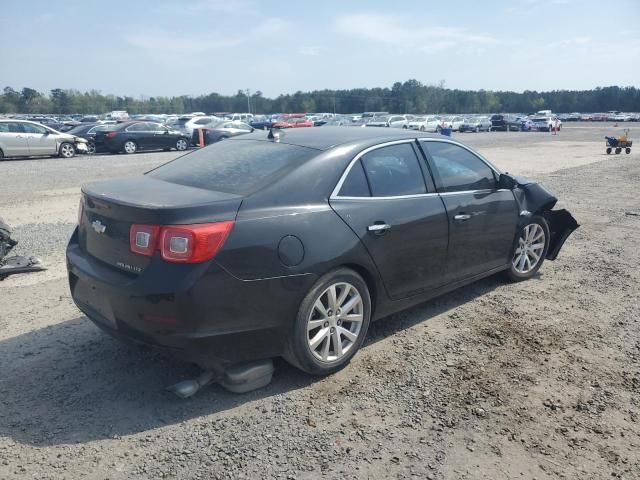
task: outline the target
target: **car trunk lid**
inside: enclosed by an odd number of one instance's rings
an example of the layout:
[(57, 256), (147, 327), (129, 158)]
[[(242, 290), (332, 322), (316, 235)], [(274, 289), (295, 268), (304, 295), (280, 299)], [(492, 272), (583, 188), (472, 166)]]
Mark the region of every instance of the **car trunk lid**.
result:
[(141, 274), (153, 258), (130, 252), (130, 229), (133, 224), (160, 225), (180, 225), (208, 223), (234, 220), (244, 197), (238, 195), (201, 189), (168, 182), (147, 176), (138, 176), (121, 179), (116, 179), (89, 184), (82, 187), (83, 212), (79, 228), (79, 242), (81, 250), (90, 256), (120, 270), (133, 274)]

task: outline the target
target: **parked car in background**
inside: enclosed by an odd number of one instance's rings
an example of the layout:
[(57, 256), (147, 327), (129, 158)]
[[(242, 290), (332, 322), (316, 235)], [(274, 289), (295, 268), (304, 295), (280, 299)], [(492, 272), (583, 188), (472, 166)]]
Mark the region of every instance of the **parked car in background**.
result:
[(555, 260), (565, 240), (579, 226), (567, 210), (552, 210), (558, 199), (533, 181), (522, 182), (500, 171), (460, 142), (401, 129), (384, 133), (366, 128), (326, 128), (293, 130), (275, 143), (263, 132), (233, 138), (183, 156), (143, 175), (96, 182), (82, 186), (79, 221), (65, 252), (72, 300), (99, 328), (116, 337), (162, 348), (216, 372), (241, 363), (283, 356), (289, 363), (310, 374), (327, 375), (345, 367), (363, 344), (371, 322), (502, 271), (512, 282), (533, 279), (545, 260)]
[(77, 126), (67, 132), (68, 134), (83, 138), (87, 141), (87, 153), (92, 154), (96, 153), (95, 142), (95, 136), (98, 131), (102, 131), (110, 129), (110, 125), (99, 123), (92, 124), (88, 123), (84, 123)]
[(251, 122), (250, 120), (249, 125), (255, 129), (264, 130), (268, 130), (273, 124), (276, 120), (271, 116), (262, 116), (260, 117), (255, 117)]
[(387, 116), (383, 116), (375, 117), (370, 121), (366, 123), (366, 127), (377, 127), (400, 128), (408, 128), (408, 119), (403, 115), (389, 115)]
[(96, 152), (109, 152), (114, 153), (123, 152), (129, 154), (135, 153), (142, 150), (173, 149), (180, 151), (186, 151), (190, 144), (191, 136), (187, 137), (182, 131), (172, 130), (161, 124), (153, 122), (145, 122), (133, 121), (112, 125), (105, 129), (96, 131), (94, 143), (96, 148)]
[[(203, 138), (205, 145), (208, 145), (215, 142), (237, 136), (253, 132), (254, 128), (245, 123), (236, 121), (223, 121), (203, 129)], [(196, 146), (199, 142), (199, 134), (197, 130), (193, 132), (192, 143)]]
[(562, 121), (558, 117), (554, 116), (535, 116), (530, 119), (533, 123), (533, 129), (540, 131), (551, 131), (557, 125), (558, 130), (561, 130), (562, 126)]
[(41, 124), (28, 121), (9, 119), (0, 119), (0, 158), (30, 156), (57, 156), (65, 158), (71, 158), (77, 153), (87, 153), (87, 140), (74, 135), (59, 132)]
[(466, 117), (458, 129), (459, 132), (472, 132), (489, 131), (492, 125), (491, 120), (485, 116), (480, 117)]
[(82, 117), (81, 117), (79, 121), (82, 123), (96, 123), (100, 121), (100, 119), (98, 116), (92, 115), (87, 115)]
[(437, 132), (441, 127), (441, 118), (437, 116), (418, 116), (409, 121), (407, 125), (409, 129), (418, 130), (424, 132)]
[(516, 116), (511, 114), (496, 114), (491, 116), (491, 131), (520, 131), (522, 126), (520, 119)]
[(252, 121), (254, 119), (254, 115), (250, 113), (233, 113), (231, 114), (225, 115), (224, 119), (227, 120), (245, 122), (243, 123), (248, 123)]
[(443, 128), (448, 128), (454, 131), (459, 131), (460, 126), (464, 123), (464, 117), (460, 116), (450, 116), (448, 117), (444, 117), (442, 123)]
[(283, 129), (290, 128), (300, 128), (313, 127), (314, 123), (306, 118), (304, 117), (288, 117), (273, 123), (271, 127)]
[(171, 128), (182, 133), (185, 137), (190, 138), (192, 137), (194, 129), (201, 128), (210, 127), (222, 121), (221, 118), (213, 116), (184, 116), (179, 118), (173, 124)]

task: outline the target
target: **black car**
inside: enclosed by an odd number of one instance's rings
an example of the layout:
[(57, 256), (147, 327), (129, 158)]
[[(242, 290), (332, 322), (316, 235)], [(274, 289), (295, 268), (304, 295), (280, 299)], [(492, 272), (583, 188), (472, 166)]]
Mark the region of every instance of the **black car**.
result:
[(68, 133), (88, 140), (88, 153), (92, 154), (96, 153), (95, 140), (96, 133), (99, 131), (105, 131), (111, 129), (112, 125), (106, 125), (98, 123), (83, 123), (66, 132)]
[(545, 259), (553, 260), (577, 223), (566, 210), (551, 210), (558, 200), (537, 183), (504, 174), (468, 147), (450, 139), (406, 130), (323, 127), (287, 131), (278, 135), (261, 131), (219, 142), (179, 158), (141, 176), (97, 182), (83, 186), (79, 222), (66, 250), (71, 294), (77, 306), (99, 327), (122, 339), (165, 348), (209, 368), (226, 368), (237, 363), (282, 356), (309, 374), (328, 374), (342, 368), (363, 344), (370, 322), (501, 271), (514, 281), (533, 278)]
[(522, 127), (522, 123), (520, 119), (516, 115), (502, 114), (496, 114), (491, 117), (491, 131), (520, 131)]
[(94, 139), (96, 152), (103, 152), (107, 151), (112, 153), (123, 152), (130, 154), (142, 150), (154, 150), (161, 149), (168, 150), (174, 148), (179, 151), (187, 150), (190, 144), (190, 140), (184, 133), (172, 130), (161, 124), (155, 122), (139, 121), (134, 121), (111, 125), (106, 129), (97, 131)]

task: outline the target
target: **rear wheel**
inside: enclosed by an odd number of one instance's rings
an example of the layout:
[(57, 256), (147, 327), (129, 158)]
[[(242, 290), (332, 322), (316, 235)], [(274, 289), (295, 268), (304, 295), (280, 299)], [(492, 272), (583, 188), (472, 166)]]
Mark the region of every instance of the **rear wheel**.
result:
[(128, 154), (131, 154), (136, 153), (137, 149), (137, 145), (134, 141), (130, 140), (124, 143), (123, 148), (124, 152)]
[(610, 154), (612, 150), (613, 149), (609, 147), (607, 148), (606, 149), (606, 153), (609, 154)]
[[(626, 148), (625, 151), (626, 154), (630, 154), (631, 152), (631, 148)], [(2, 158), (1, 155), (1, 150), (0, 153), (0, 158)]]
[(509, 268), (506, 273), (509, 279), (516, 282), (526, 280), (534, 276), (542, 265), (547, 254), (550, 237), (549, 227), (545, 219), (541, 216), (535, 215), (520, 230), (514, 243), (513, 252)]
[(620, 154), (622, 150), (619, 146), (618, 148), (615, 149), (615, 154)]
[(188, 147), (188, 143), (186, 139), (182, 138), (181, 138), (177, 140), (176, 145), (176, 150), (181, 151), (185, 151)]
[(360, 275), (350, 269), (342, 268), (325, 275), (318, 280), (301, 303), (292, 335), (289, 340), (289, 348), (285, 358), (291, 363), (305, 372), (316, 375), (325, 375), (333, 373), (345, 367), (363, 343), (370, 323), (371, 303), (369, 292), (366, 284)]
[(87, 149), (87, 153), (92, 155), (96, 153), (96, 147), (94, 142), (88, 142)]
[(73, 145), (70, 143), (66, 142), (61, 144), (59, 148), (58, 155), (63, 158), (71, 158), (76, 154), (75, 149)]

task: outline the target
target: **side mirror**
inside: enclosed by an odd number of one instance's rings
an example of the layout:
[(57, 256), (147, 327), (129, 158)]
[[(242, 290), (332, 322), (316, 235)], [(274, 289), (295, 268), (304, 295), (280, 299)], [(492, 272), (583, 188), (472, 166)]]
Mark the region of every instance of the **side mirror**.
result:
[(507, 173), (502, 173), (499, 177), (498, 185), (500, 189), (505, 189), (512, 190), (516, 188), (517, 184), (517, 182), (515, 178)]
[(46, 131), (42, 134), (44, 135), (45, 135), (45, 136), (50, 134), (50, 131), (48, 130), (44, 130)]

